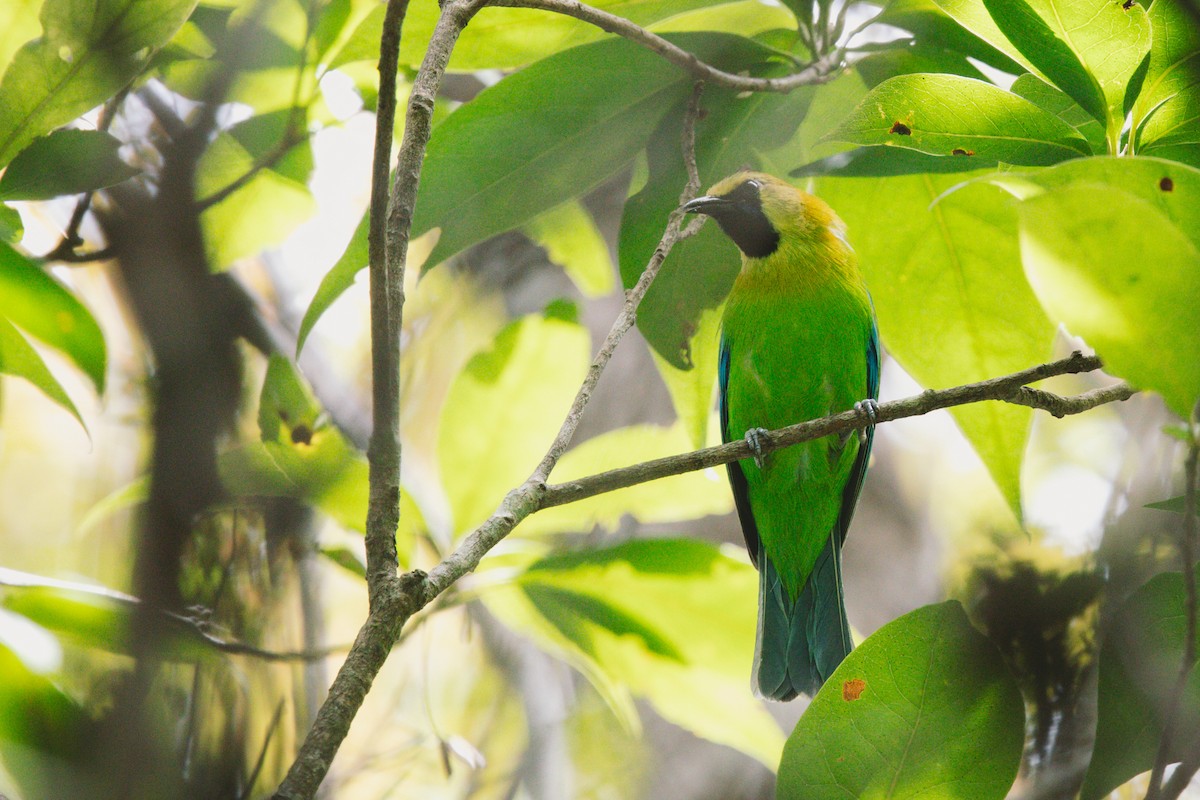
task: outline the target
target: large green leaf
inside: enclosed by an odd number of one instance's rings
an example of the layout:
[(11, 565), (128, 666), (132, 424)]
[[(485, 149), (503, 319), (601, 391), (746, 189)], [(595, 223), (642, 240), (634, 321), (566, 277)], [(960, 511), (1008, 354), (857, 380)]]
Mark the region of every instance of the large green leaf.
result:
[(1144, 8), (1136, 3), (1125, 4), (1102, 0), (983, 0), (995, 23), (1013, 45), (1045, 76), (1105, 125), (1111, 152), (1115, 154), (1117, 142), (1125, 116), (1127, 87), (1150, 48), (1150, 25)]
[(154, 49), (164, 45), (191, 14), (197, 0), (114, 0), (100, 4), (83, 0), (47, 0), (40, 13), (44, 35), (24, 45), (16, 54), (0, 82), (0, 167), (6, 164), (32, 140), (73, 119), (107, 99), (145, 67)]
[(1138, 151), (1157, 145), (1200, 142), (1200, 26), (1184, 2), (1161, 0), (1152, 5), (1148, 11), (1153, 37), (1145, 79), (1132, 112), (1133, 127)]
[(40, 266), (10, 246), (0, 242), (0, 318), (6, 318), (36, 338), (60, 351), (88, 376), (98, 391), (103, 392), (105, 379), (106, 351), (102, 332), (89, 311), (64, 287)]
[(1152, 205), (1200, 248), (1200, 170), (1162, 159), (1149, 157), (1098, 157), (1072, 161), (1034, 172), (1009, 172), (992, 174), (976, 180), (984, 180), (1007, 190), (1020, 199), (1031, 197), (1044, 190), (1064, 187), (1079, 183), (1102, 184), (1131, 194)]
[(1080, 181), (1034, 196), (1020, 204), (1020, 238), (1022, 259), (1032, 287), (1052, 318), (1063, 322), (1070, 331), (1085, 338), (1105, 361), (1106, 369), (1140, 387), (1159, 392), (1173, 411), (1187, 420), (1200, 394), (1200, 361), (1193, 357), (1200, 344), (1200, 329), (1195, 322), (1195, 309), (1200, 306), (1200, 248), (1154, 204), (1110, 185)]
[(828, 138), (863, 145), (887, 145), (909, 148), (937, 156), (974, 157), (1024, 165), (1044, 165), (1088, 154), (1091, 148), (1073, 127), (1027, 100), (986, 82), (959, 76), (939, 74), (898, 75), (876, 86)]
[[(541, 511), (522, 522), (518, 530), (521, 534), (575, 532), (589, 532), (597, 525), (609, 532), (615, 531), (622, 518), (628, 515), (644, 523), (683, 522), (714, 514), (725, 514), (733, 510), (732, 495), (728, 492), (723, 471), (704, 470), (666, 478)], [(687, 451), (691, 443), (680, 425), (669, 428), (637, 424), (598, 435), (569, 450), (562, 458), (552, 477), (554, 483), (562, 483), (605, 471)]]
[[(622, 168), (639, 152), (663, 113), (682, 98), (691, 82), (684, 73), (655, 54), (620, 38), (577, 47), (542, 60), (490, 87), (451, 115), (434, 130), (429, 146), (413, 221), (413, 236), (440, 227), (441, 235), (426, 264), (430, 267), (468, 246), (519, 225), (583, 193)], [(711, 33), (672, 35), (674, 41), (709, 62), (732, 68), (745, 68), (769, 55), (766, 49), (738, 36)]]
[(799, 800), (956, 797), (1003, 800), (1017, 775), (1024, 743), (1024, 705), (1015, 680), (1007, 671), (997, 649), (970, 624), (960, 604), (954, 601), (920, 608), (884, 626), (853, 651), (826, 682), (789, 737), (779, 769), (776, 798)]
[(128, 165), (119, 156), (120, 141), (104, 131), (61, 130), (36, 140), (17, 155), (0, 177), (0, 200), (45, 200), (61, 195), (81, 193), (113, 185), (138, 174), (139, 170)]
[[(1017, 244), (1016, 212), (1004, 194), (973, 186), (934, 202), (942, 193), (962, 179), (952, 175), (916, 175), (878, 179), (818, 178), (817, 189), (847, 223), (850, 241), (857, 251), (876, 306), (881, 337), (888, 352), (921, 384), (930, 388), (957, 385), (1003, 375), (1045, 361), (1055, 330), (1024, 279)], [(955, 419), (984, 462), (1012, 509), (1020, 514), (1020, 465), (1033, 412), (1028, 409), (1001, 403), (985, 403), (952, 408)]]
[(590, 358), (591, 340), (586, 328), (560, 319), (531, 315), (512, 323), (498, 335), (492, 348), (473, 357), (450, 387), (441, 416), (437, 445), (440, 470), (457, 534), (471, 530), (494, 511), (506, 493), (524, 481), (540, 461), (559, 428), (585, 374)]
[(628, 694), (647, 699), (661, 715), (703, 737), (735, 747), (770, 765), (776, 764), (783, 738), (775, 722), (750, 692), (747, 677), (754, 644), (758, 576), (747, 560), (731, 558), (710, 544), (686, 539), (634, 540), (615, 547), (554, 555), (533, 563), (511, 586), (488, 590), (482, 599), (507, 624), (533, 637), (542, 646), (576, 666), (593, 681), (627, 723), (637, 725)]
[(1189, 677), (1183, 697), (1172, 698), (1183, 654), (1187, 597), (1181, 572), (1156, 575), (1128, 598), (1109, 623), (1099, 660), (1096, 746), (1081, 791), (1082, 800), (1100, 800), (1124, 782), (1153, 767), (1162, 735), (1163, 722), (1169, 712), (1179, 715), (1173, 762), (1194, 748), (1189, 744), (1200, 731), (1200, 671), (1194, 668)]

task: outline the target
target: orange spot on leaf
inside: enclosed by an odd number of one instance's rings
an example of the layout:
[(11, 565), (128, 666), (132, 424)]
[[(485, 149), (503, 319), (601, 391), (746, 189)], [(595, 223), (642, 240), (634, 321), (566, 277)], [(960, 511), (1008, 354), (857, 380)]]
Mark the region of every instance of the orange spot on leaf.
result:
[(912, 133), (911, 128), (900, 121), (896, 121), (890, 129), (889, 132), (893, 134), (908, 136)]
[(858, 700), (866, 688), (866, 681), (856, 678), (844, 682), (842, 691), (843, 699), (848, 702)]
[(957, 156), (974, 156), (976, 151), (960, 148), (954, 148), (952, 151), (952, 155)]

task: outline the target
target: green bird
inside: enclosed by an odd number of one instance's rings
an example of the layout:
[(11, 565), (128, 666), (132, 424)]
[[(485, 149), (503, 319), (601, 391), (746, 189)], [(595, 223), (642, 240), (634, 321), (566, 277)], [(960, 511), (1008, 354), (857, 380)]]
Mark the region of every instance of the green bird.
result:
[(759, 440), (764, 431), (854, 408), (874, 423), (879, 379), (879, 345), (872, 304), (842, 222), (825, 202), (767, 174), (740, 172), (715, 184), (707, 194), (686, 204), (683, 210), (711, 216), (742, 253), (742, 265), (724, 309), (718, 376), (723, 441), (746, 437), (757, 457), (728, 465), (728, 474), (749, 553), (760, 574), (759, 609), (752, 683), (758, 695), (785, 702), (802, 693), (813, 695), (852, 649), (841, 578), (841, 551), (866, 470), (873, 434), (872, 424), (859, 435), (829, 436), (762, 455)]

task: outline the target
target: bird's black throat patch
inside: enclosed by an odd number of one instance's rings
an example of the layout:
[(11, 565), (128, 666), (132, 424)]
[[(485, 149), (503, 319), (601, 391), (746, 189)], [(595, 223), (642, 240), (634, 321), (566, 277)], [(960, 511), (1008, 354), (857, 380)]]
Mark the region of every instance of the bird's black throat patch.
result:
[(750, 180), (742, 183), (722, 198), (724, 202), (704, 211), (715, 219), (726, 234), (746, 256), (753, 258), (764, 258), (777, 251), (780, 241), (780, 234), (763, 211), (758, 182)]

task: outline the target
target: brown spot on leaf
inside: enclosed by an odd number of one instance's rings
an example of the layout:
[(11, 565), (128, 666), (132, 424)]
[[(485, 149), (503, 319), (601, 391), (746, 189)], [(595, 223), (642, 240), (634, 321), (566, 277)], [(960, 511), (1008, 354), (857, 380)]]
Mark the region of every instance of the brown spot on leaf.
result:
[(291, 439), (294, 444), (311, 444), (312, 432), (310, 428), (303, 424), (299, 424), (291, 430)]
[(900, 121), (896, 121), (890, 129), (889, 132), (893, 134), (908, 136), (912, 133), (911, 128)]
[(1124, 0), (1121, 5), (1122, 9), (1127, 10), (1131, 8), (1136, 4), (1135, 0)]
[(960, 148), (954, 148), (952, 151), (952, 155), (957, 156), (974, 156), (976, 151)]
[(844, 682), (842, 691), (843, 699), (848, 702), (858, 700), (866, 688), (866, 684), (865, 680), (855, 678)]
[(1169, 177), (1162, 177), (1159, 182), (1159, 187), (1162, 192), (1172, 192), (1174, 188), (1174, 181)]

